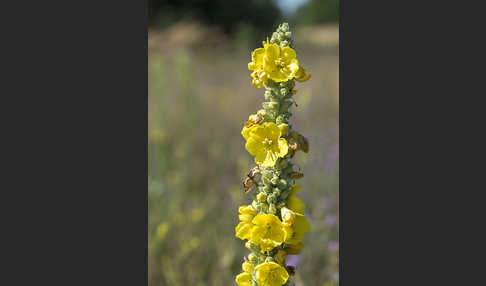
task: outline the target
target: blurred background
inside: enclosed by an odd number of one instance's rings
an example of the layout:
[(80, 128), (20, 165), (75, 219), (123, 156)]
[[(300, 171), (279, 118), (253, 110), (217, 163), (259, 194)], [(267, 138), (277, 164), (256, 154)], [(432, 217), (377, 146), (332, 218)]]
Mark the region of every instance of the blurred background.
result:
[(307, 154), (298, 151), (294, 159), (306, 176), (299, 181), (303, 188), (301, 196), (307, 205), (305, 214), (313, 228), (304, 238), (305, 247), (300, 256), (288, 256), (287, 263), (298, 267), (294, 281), (297, 286), (323, 286), (338, 285), (339, 246), (338, 239), (338, 175), (339, 139), (338, 104), (339, 100), (338, 79), (338, 0), (239, 0), (151, 0), (149, 4), (149, 127), (149, 200), (148, 205), (149, 242), (149, 286), (224, 286), (235, 285), (234, 276), (241, 272), (242, 257), (248, 254), (243, 241), (234, 237), (234, 229), (238, 222), (237, 207), (251, 202), (251, 196), (243, 193), (241, 182), (253, 164), (253, 159), (244, 148), (245, 141), (239, 133), (249, 115), (261, 108), (264, 90), (253, 87), (247, 65), (252, 50), (258, 47), (284, 21), (288, 22), (294, 37), (294, 45), (299, 61), (313, 76), (308, 82), (296, 84), (298, 107), (293, 107), (293, 127), (309, 139), (311, 151)]

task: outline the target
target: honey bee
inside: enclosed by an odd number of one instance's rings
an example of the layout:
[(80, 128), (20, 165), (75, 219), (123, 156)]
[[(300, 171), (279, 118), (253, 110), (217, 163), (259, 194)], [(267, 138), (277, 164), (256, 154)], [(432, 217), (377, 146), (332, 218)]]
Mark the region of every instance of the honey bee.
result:
[(298, 172), (293, 171), (290, 173), (290, 177), (295, 180), (295, 179), (299, 179), (305, 176), (303, 175), (305, 174)]
[(291, 159), (295, 154), (296, 151), (299, 150), (299, 146), (298, 145), (293, 139), (290, 139), (289, 142), (288, 147), (289, 151), (288, 152)]
[(253, 186), (257, 185), (256, 184), (254, 180), (248, 177), (246, 177), (242, 184), (244, 188), (244, 193), (246, 194), (252, 190)]
[(254, 179), (256, 176), (261, 174), (261, 169), (257, 166), (256, 166), (251, 169), (250, 170), (247, 175), (249, 178)]
[(248, 173), (247, 176), (244, 180), (242, 184), (244, 189), (244, 193), (246, 194), (250, 192), (251, 191), (253, 187), (257, 185), (256, 181), (256, 177), (261, 174), (261, 170), (258, 166), (254, 166)]
[(287, 264), (286, 269), (290, 276), (291, 274), (291, 276), (295, 275), (295, 267), (291, 265), (288, 265)]
[(254, 114), (249, 116), (249, 120), (245, 123), (245, 127), (251, 127), (252, 125), (259, 124), (262, 122), (263, 122), (264, 118), (258, 114)]

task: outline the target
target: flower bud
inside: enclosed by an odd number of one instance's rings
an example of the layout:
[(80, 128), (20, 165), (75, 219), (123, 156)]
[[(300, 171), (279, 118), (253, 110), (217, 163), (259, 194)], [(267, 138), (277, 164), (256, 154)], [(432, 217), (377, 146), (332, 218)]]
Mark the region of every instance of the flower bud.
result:
[(267, 203), (264, 202), (259, 204), (260, 208), (263, 212), (267, 212), (269, 207)]
[(280, 92), (283, 96), (286, 96), (288, 93), (288, 89), (286, 88), (282, 88), (281, 87)]
[(288, 44), (289, 44), (287, 40), (284, 40), (280, 42), (280, 47), (282, 48), (288, 46)]
[(248, 255), (248, 260), (253, 263), (255, 263), (259, 260), (258, 259), (255, 254), (251, 253)]
[(286, 180), (282, 179), (281, 179), (278, 184), (278, 186), (280, 189), (284, 189), (287, 188), (288, 184), (288, 182)]
[(287, 99), (283, 101), (280, 106), (280, 109), (282, 112), (288, 109), (293, 103), (293, 102), (294, 101)]
[(265, 202), (267, 197), (267, 194), (263, 192), (259, 192), (261, 193), (258, 193), (256, 197), (257, 197), (258, 202)]
[(284, 200), (287, 199), (288, 196), (290, 192), (290, 189), (286, 189), (288, 190), (283, 191), (280, 196), (280, 199)]
[(249, 250), (251, 251), (252, 249), (251, 250), (251, 245), (250, 241), (248, 241), (245, 243), (245, 247)]
[(276, 202), (276, 195), (273, 193), (272, 193), (268, 195), (267, 200), (268, 203), (271, 204)]
[(265, 262), (275, 262), (273, 258), (269, 256), (265, 259)]
[(271, 184), (276, 185), (277, 185), (277, 184), (279, 180), (278, 176), (275, 176), (270, 180)]
[(283, 22), (280, 26), (280, 29), (284, 32), (285, 32), (289, 31), (289, 24), (285, 22), (284, 24)]
[(288, 32), (285, 32), (285, 37), (290, 38), (291, 38), (292, 34), (290, 31), (286, 31)]
[(278, 124), (278, 125), (283, 123), (287, 120), (286, 119), (284, 115), (279, 115), (276, 119), (276, 124)]
[(282, 191), (278, 188), (274, 188), (273, 191), (273, 193), (276, 197), (277, 198), (280, 196), (281, 192)]
[(270, 193), (271, 191), (271, 187), (269, 185), (265, 185), (262, 187), (262, 191), (266, 193)]
[(262, 105), (265, 110), (273, 111), (277, 111), (279, 109), (279, 105), (281, 105), (277, 102), (263, 102)]

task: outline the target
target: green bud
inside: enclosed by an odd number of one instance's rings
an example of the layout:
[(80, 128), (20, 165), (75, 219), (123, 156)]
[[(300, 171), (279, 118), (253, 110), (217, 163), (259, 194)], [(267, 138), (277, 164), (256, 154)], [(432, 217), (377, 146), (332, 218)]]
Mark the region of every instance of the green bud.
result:
[[(279, 162), (279, 166), (281, 169), (285, 169), (288, 165), (288, 164), (287, 160), (280, 160)], [(278, 120), (280, 117), (280, 115), (277, 119), (277, 122)], [(282, 121), (281, 123), (277, 123), (279, 124), (283, 123)]]
[(268, 185), (266, 185), (262, 187), (262, 191), (266, 193), (270, 193), (271, 191), (271, 187)]
[(254, 255), (256, 254), (250, 253), (248, 256), (248, 260), (252, 263), (256, 263), (258, 260), (258, 258)]
[(279, 103), (277, 102), (263, 102), (262, 105), (265, 110), (275, 111), (279, 109)]
[(274, 188), (273, 190), (273, 194), (277, 197), (279, 197), (281, 193), (281, 190), (278, 188)]
[(288, 41), (284, 40), (280, 42), (280, 47), (283, 48), (289, 45)]
[(286, 96), (288, 93), (288, 89), (286, 88), (282, 88), (281, 87), (280, 92), (283, 96)]
[(287, 38), (291, 38), (292, 34), (290, 31), (286, 31), (288, 32), (285, 32), (285, 37)]
[(279, 188), (282, 189), (286, 189), (288, 185), (288, 182), (286, 180), (282, 179), (281, 179), (278, 184)]
[(289, 24), (285, 22), (283, 23), (279, 26), (282, 31), (285, 32), (289, 31)]
[(264, 202), (267, 198), (267, 194), (263, 192), (259, 192), (261, 193), (258, 193), (256, 197), (257, 197), (258, 202)]
[(290, 192), (290, 189), (286, 189), (288, 190), (285, 190), (281, 193), (280, 198), (283, 200), (287, 199), (288, 196)]
[(270, 180), (271, 184), (276, 185), (277, 185), (277, 184), (279, 180), (278, 176), (275, 176)]
[(267, 212), (268, 211), (268, 207), (269, 207), (267, 203), (264, 202), (259, 204), (260, 206), (260, 208), (263, 212)]
[(284, 201), (280, 202), (279, 202), (276, 207), (279, 209), (280, 209), (286, 206), (286, 202)]
[(280, 109), (282, 112), (287, 110), (293, 103), (293, 101), (289, 99), (284, 99), (282, 103)]
[[(281, 115), (277, 116), (276, 120), (276, 124), (278, 125), (282, 123), (285, 123), (286, 121), (286, 119), (284, 115)], [(282, 161), (287, 161), (285, 160), (279, 160)]]
[(274, 193), (270, 193), (272, 194), (269, 194), (267, 198), (266, 197), (268, 204), (272, 204), (276, 202), (276, 195)]
[(273, 258), (269, 256), (265, 259), (265, 262), (275, 262)]

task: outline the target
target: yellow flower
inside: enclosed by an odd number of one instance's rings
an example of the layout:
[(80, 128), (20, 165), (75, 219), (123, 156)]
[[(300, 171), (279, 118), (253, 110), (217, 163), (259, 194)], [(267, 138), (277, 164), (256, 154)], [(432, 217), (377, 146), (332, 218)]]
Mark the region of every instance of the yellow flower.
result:
[(260, 246), (262, 252), (271, 250), (276, 247), (280, 245), (286, 240), (287, 234), (282, 223), (278, 218), (278, 217), (272, 214), (261, 214), (253, 218), (252, 222), (255, 226), (252, 228), (250, 241), (254, 244)]
[(255, 87), (260, 88), (265, 84), (268, 79), (268, 74), (264, 71), (263, 66), (263, 58), (265, 53), (265, 49), (263, 48), (258, 48), (252, 52), (252, 60), (253, 61), (248, 64), (248, 69), (253, 71), (254, 72), (250, 75), (253, 79), (252, 83)]
[(253, 125), (249, 127), (244, 126), (241, 132), (241, 133), (245, 140), (249, 140), (248, 139), (250, 135), (250, 132), (259, 126), (261, 125)]
[(250, 273), (252, 273), (254, 269), (254, 265), (248, 262), (245, 262), (242, 264), (242, 268), (244, 272), (252, 274)]
[(263, 125), (254, 125), (248, 130), (243, 129), (242, 132), (243, 137), (247, 140), (245, 147), (248, 152), (255, 157), (255, 162), (262, 167), (270, 167), (274, 166), (277, 160), (285, 156), (288, 152), (288, 145), (286, 139), (281, 137), (281, 131), (274, 122), (270, 122)]
[(311, 78), (311, 74), (309, 73), (306, 74), (306, 73), (305, 69), (301, 66), (299, 66), (299, 68), (295, 76), (295, 79), (300, 82), (304, 82)]
[(284, 82), (290, 80), (295, 77), (296, 74), (299, 69), (298, 60), (296, 59), (296, 55), (295, 51), (291, 48), (287, 46), (281, 49), (278, 45), (272, 43), (264, 42), (263, 69), (270, 79), (276, 82)]
[(296, 184), (292, 185), (292, 190), (291, 190), (287, 199), (287, 208), (288, 208), (296, 213), (298, 213), (302, 214), (302, 213), (306, 206), (303, 200), (295, 195), (301, 191), (301, 186)]
[(251, 221), (256, 213), (256, 210), (250, 205), (246, 206), (241, 206), (239, 209), (239, 218), (241, 222), (235, 227), (236, 237), (242, 239), (242, 240), (251, 238), (251, 232), (253, 225)]
[(244, 272), (237, 275), (235, 280), (238, 285), (241, 286), (252, 286), (252, 279), (251, 274), (247, 273), (248, 272)]
[[(292, 226), (292, 227), (285, 226), (286, 230), (286, 232), (290, 235), (287, 235), (285, 242), (287, 244), (298, 244), (302, 239), (305, 234), (310, 230), (310, 226), (309, 222), (305, 219), (304, 215), (297, 213), (295, 213), (295, 220)], [(291, 228), (291, 230), (288, 229)]]
[(289, 275), (284, 267), (274, 262), (266, 262), (261, 264), (256, 267), (256, 279), (259, 286), (280, 286), (286, 283), (289, 277)]

